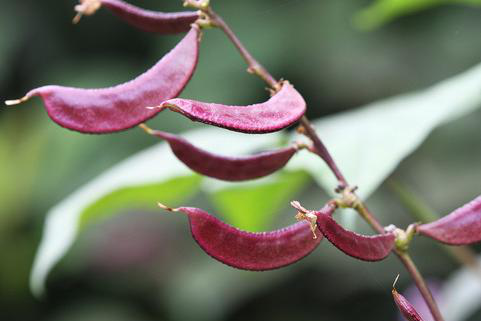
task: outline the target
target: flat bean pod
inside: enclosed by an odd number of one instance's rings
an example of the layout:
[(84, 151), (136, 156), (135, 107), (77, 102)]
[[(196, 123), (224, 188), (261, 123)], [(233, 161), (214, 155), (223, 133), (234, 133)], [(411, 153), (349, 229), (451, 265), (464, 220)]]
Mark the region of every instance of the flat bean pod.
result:
[(223, 222), (201, 209), (189, 207), (182, 207), (174, 209), (158, 204), (163, 208), (170, 211), (179, 211), (188, 215), (192, 236), (203, 250), (212, 257), (227, 265), (240, 269), (258, 271), (276, 269), (294, 263), (307, 255), (315, 249), (323, 237), (313, 238), (309, 223), (302, 221), (284, 228), (268, 232), (259, 232), (253, 233), (240, 230)]
[(395, 284), (397, 280), (397, 277), (396, 280), (393, 286), (392, 292), (393, 298), (399, 310), (404, 317), (409, 321), (423, 321), (422, 317), (421, 317), (411, 303), (402, 295), (398, 293), (395, 287)]
[(170, 34), (186, 32), (190, 29), (190, 25), (196, 21), (199, 17), (199, 13), (190, 11), (184, 12), (167, 13), (148, 10), (143, 9), (120, 0), (81, 0), (79, 5), (74, 8), (78, 13), (74, 20), (75, 23), (79, 21), (82, 15), (91, 15), (97, 11), (100, 7), (104, 7), (129, 24), (143, 31), (152, 32), (163, 34)]
[(450, 245), (465, 245), (481, 241), (481, 195), (469, 203), (457, 209), (448, 215), (431, 223), (419, 225), (416, 230), (421, 234)]
[(167, 141), (176, 157), (187, 166), (194, 171), (203, 175), (227, 181), (240, 181), (258, 178), (269, 175), (285, 166), (286, 164), (299, 148), (297, 144), (292, 146), (276, 150), (259, 153), (251, 156), (235, 157), (222, 156), (214, 154), (196, 147), (181, 137), (165, 132), (156, 130), (152, 130), (144, 125), (143, 128), (149, 133)]
[(183, 89), (191, 78), (197, 64), (198, 58), (200, 31), (198, 26), (194, 25), (190, 31), (177, 46), (162, 58), (159, 62), (146, 72), (133, 80), (113, 87), (98, 89), (85, 89), (50, 85), (31, 90), (26, 96), (21, 99), (4, 102), (8, 105), (18, 104), (34, 96), (40, 96), (43, 100), (49, 117), (61, 126), (73, 130), (85, 133), (109, 133), (124, 130), (137, 125), (156, 115), (160, 110), (144, 108), (146, 106), (158, 104), (163, 101), (177, 96)]
[(161, 108), (168, 108), (173, 111), (180, 113), (194, 121), (201, 122), (235, 131), (247, 133), (265, 133), (277, 131), (287, 127), (295, 123), (304, 113), (306, 108), (306, 104), (302, 96), (295, 90), (293, 86), (286, 81), (284, 81), (282, 88), (267, 101), (262, 103), (245, 106), (231, 106), (212, 103), (208, 103), (185, 99), (172, 99), (165, 102), (160, 105)]
[(371, 236), (362, 235), (345, 229), (334, 220), (331, 215), (321, 214), (317, 214), (317, 226), (322, 233), (332, 244), (345, 253), (355, 258), (367, 261), (378, 261), (383, 259), (388, 256), (394, 245), (395, 237), (393, 233), (388, 233)]

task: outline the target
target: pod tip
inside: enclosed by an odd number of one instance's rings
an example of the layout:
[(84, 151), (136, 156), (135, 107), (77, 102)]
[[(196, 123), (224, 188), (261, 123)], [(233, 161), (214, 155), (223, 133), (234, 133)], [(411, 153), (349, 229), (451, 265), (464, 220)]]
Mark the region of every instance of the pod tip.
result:
[(142, 123), (138, 125), (138, 127), (145, 131), (148, 134), (152, 135), (154, 131), (154, 130), (149, 127), (143, 123)]
[(73, 19), (72, 20), (72, 24), (77, 24), (81, 19), (83, 15), (91, 15), (95, 13), (101, 6), (102, 5), (101, 0), (79, 0), (80, 4), (76, 5), (74, 9), (77, 13)]
[(394, 292), (395, 291), (396, 291), (395, 287), (396, 287), (397, 282), (400, 276), (400, 274), (398, 274), (395, 279), (392, 286)]
[(179, 209), (169, 207), (159, 202), (157, 202), (158, 207), (160, 207), (162, 209), (166, 210), (170, 212), (177, 212), (178, 210)]
[(24, 102), (28, 100), (30, 98), (27, 96), (25, 96), (19, 99), (11, 100), (7, 100), (3, 103), (5, 103), (5, 105), (10, 106), (19, 104)]

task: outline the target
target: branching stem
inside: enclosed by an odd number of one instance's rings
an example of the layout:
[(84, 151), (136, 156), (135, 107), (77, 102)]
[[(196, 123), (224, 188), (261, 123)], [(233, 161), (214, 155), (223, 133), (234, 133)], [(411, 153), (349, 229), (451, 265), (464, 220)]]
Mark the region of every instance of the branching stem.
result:
[[(247, 71), (258, 76), (274, 90), (278, 90), (279, 83), (250, 53), (223, 19), (208, 6), (201, 10), (210, 17), (212, 24), (222, 30), (238, 50), (240, 54), (248, 66)], [(303, 133), (313, 141), (313, 152), (319, 156), (324, 160), (338, 180), (338, 191), (343, 191), (349, 188), (349, 185), (330, 154), (306, 116), (303, 116), (300, 120), (303, 129)], [(402, 252), (395, 249), (394, 251), (410, 274), (430, 309), (435, 321), (444, 321), (430, 291), (427, 286), (425, 281), (407, 252)], [(372, 228), (379, 233), (385, 233), (384, 228), (361, 200), (351, 191), (352, 195), (355, 196), (356, 202), (354, 202), (353, 207)]]

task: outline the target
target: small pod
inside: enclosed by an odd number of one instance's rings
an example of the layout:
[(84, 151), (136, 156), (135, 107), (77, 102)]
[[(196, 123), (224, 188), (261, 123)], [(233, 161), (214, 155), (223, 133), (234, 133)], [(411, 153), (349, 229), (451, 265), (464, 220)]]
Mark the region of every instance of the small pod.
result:
[(231, 106), (219, 104), (202, 102), (184, 99), (174, 99), (166, 101), (159, 106), (161, 108), (168, 108), (173, 111), (180, 113), (194, 121), (201, 122), (235, 131), (247, 133), (265, 133), (277, 131), (287, 127), (293, 124), (302, 117), (306, 108), (306, 104), (302, 96), (295, 90), (293, 86), (286, 81), (284, 81), (281, 89), (266, 102), (247, 106)]
[(154, 66), (146, 72), (133, 80), (113, 87), (98, 89), (85, 89), (56, 86), (46, 86), (31, 90), (26, 96), (21, 99), (4, 102), (8, 105), (18, 104), (34, 96), (40, 96), (43, 100), (49, 117), (61, 126), (73, 130), (85, 133), (109, 133), (124, 130), (137, 125), (156, 115), (161, 110), (149, 109), (145, 107), (177, 96), (183, 89), (191, 78), (197, 64), (198, 58), (200, 31), (198, 26), (194, 25), (191, 30), (176, 47), (167, 54)]
[(421, 234), (429, 237), (446, 244), (455, 245), (465, 245), (475, 243), (481, 241), (481, 195), (469, 203), (461, 207), (444, 217), (431, 223), (419, 225), (416, 230)]
[(275, 269), (294, 263), (312, 252), (319, 244), (322, 237), (313, 238), (309, 224), (305, 222), (299, 222), (284, 228), (268, 232), (259, 232), (253, 233), (240, 230), (223, 222), (201, 209), (189, 207), (182, 207), (175, 209), (169, 208), (159, 204), (161, 208), (171, 211), (179, 211), (188, 215), (192, 236), (203, 250), (212, 257), (227, 265), (240, 269), (246, 270), (261, 271)]
[(314, 212), (317, 216), (317, 226), (324, 236), (335, 246), (346, 254), (358, 259), (368, 261), (378, 261), (383, 259), (389, 255), (395, 243), (395, 235), (392, 233), (379, 234), (374, 236), (361, 235), (345, 229), (340, 225), (329, 215), (322, 213)]
[(93, 15), (100, 7), (104, 7), (129, 24), (143, 31), (165, 34), (170, 34), (186, 32), (190, 29), (190, 25), (196, 21), (199, 17), (199, 13), (190, 11), (184, 12), (167, 13), (147, 10), (135, 6), (120, 0), (80, 0), (80, 4), (75, 7), (77, 14), (74, 19), (74, 23), (78, 22), (82, 15)]
[(393, 285), (392, 294), (395, 302), (399, 310), (404, 317), (409, 321), (423, 321), (423, 320), (411, 303), (402, 295), (398, 293), (395, 287), (395, 284), (397, 280), (397, 277), (396, 280)]
[(228, 181), (241, 181), (254, 179), (266, 176), (284, 167), (286, 164), (299, 148), (299, 145), (296, 145), (272, 151), (263, 152), (252, 156), (236, 157), (223, 156), (214, 154), (196, 147), (181, 137), (161, 131), (156, 130), (152, 130), (144, 125), (140, 125), (150, 134), (158, 137), (167, 141), (176, 157), (187, 166), (194, 171), (206, 176)]

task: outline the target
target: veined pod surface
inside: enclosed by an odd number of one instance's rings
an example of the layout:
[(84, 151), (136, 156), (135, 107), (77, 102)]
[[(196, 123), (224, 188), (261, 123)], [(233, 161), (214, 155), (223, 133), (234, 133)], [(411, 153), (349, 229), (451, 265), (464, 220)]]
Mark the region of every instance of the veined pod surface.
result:
[(194, 121), (201, 122), (235, 131), (247, 133), (265, 133), (277, 131), (287, 127), (295, 123), (304, 113), (306, 108), (306, 104), (303, 98), (288, 81), (284, 81), (280, 90), (267, 101), (262, 103), (244, 106), (232, 106), (212, 103), (208, 103), (185, 99), (173, 99), (166, 101), (159, 106), (161, 108), (167, 108), (173, 111), (180, 113)]
[(276, 150), (259, 153), (251, 156), (235, 157), (222, 156), (214, 154), (196, 147), (184, 139), (176, 135), (157, 130), (153, 130), (143, 125), (140, 126), (150, 134), (158, 137), (167, 141), (176, 157), (192, 170), (203, 175), (227, 181), (240, 181), (258, 178), (269, 175), (285, 166), (286, 164), (299, 148), (298, 144)]
[(179, 211), (188, 215), (192, 236), (203, 250), (212, 257), (227, 265), (240, 269), (258, 271), (276, 269), (294, 263), (307, 255), (317, 247), (323, 236), (314, 239), (309, 224), (303, 221), (284, 228), (268, 232), (248, 232), (240, 230), (223, 222), (201, 209), (189, 207), (169, 208), (159, 204), (161, 208), (171, 211)]
[(461, 207), (444, 217), (431, 223), (419, 225), (416, 230), (421, 234), (429, 237), (446, 244), (455, 245), (465, 245), (481, 241), (481, 196), (478, 196), (477, 198)]
[(198, 59), (200, 31), (198, 26), (194, 25), (189, 32), (177, 46), (162, 58), (159, 62), (146, 72), (133, 80), (113, 87), (98, 89), (85, 89), (50, 85), (31, 90), (25, 97), (17, 100), (6, 101), (6, 105), (13, 105), (25, 101), (34, 96), (40, 96), (43, 100), (49, 117), (61, 126), (73, 130), (85, 133), (109, 133), (124, 130), (137, 125), (156, 115), (160, 110), (144, 108), (148, 106), (158, 104), (163, 101), (178, 96), (190, 79), (195, 69)]
[(394, 301), (402, 315), (409, 321), (423, 321), (422, 317), (421, 317), (411, 303), (402, 295), (398, 293), (395, 287), (395, 286), (397, 279), (397, 277), (393, 285), (392, 293)]
[(129, 24), (143, 31), (152, 32), (163, 34), (170, 34), (186, 32), (190, 29), (190, 25), (196, 21), (199, 17), (199, 13), (190, 11), (183, 12), (167, 13), (142, 9), (121, 0), (80, 0), (80, 4), (74, 7), (78, 14), (74, 19), (74, 23), (79, 22), (81, 15), (93, 15), (100, 7), (104, 7)]
[(395, 243), (395, 235), (392, 233), (388, 233), (371, 236), (362, 235), (345, 229), (340, 225), (329, 215), (322, 213), (314, 212), (317, 216), (317, 226), (324, 236), (335, 246), (346, 254), (358, 259), (368, 261), (378, 261), (383, 259), (389, 255)]

